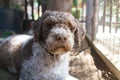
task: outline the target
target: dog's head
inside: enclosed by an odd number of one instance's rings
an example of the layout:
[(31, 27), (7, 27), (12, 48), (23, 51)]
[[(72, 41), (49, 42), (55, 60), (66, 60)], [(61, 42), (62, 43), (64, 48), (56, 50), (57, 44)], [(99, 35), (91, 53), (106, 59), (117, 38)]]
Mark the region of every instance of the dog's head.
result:
[(80, 45), (81, 39), (82, 41), (85, 35), (85, 32), (83, 28), (77, 19), (76, 19), (69, 13), (54, 11), (46, 11), (42, 16), (42, 17), (37, 20), (34, 24), (34, 28), (35, 40), (39, 42), (40, 43), (42, 42), (46, 46), (48, 50), (54, 54), (59, 54), (67, 52), (73, 49), (74, 44)]

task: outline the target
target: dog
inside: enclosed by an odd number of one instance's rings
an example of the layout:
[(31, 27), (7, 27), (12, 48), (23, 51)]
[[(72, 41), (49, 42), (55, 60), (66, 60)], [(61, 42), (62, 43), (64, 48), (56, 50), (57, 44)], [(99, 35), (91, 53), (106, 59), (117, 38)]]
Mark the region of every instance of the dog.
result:
[[(84, 39), (85, 35), (85, 31), (78, 20), (74, 18), (71, 14), (66, 12), (52, 11), (46, 11), (33, 25), (33, 27), (34, 37), (28, 36), (29, 37), (25, 40), (27, 41), (19, 41), (19, 43), (15, 44), (11, 44), (15, 41), (10, 41), (16, 39), (16, 37), (20, 36), (22, 35), (13, 36), (4, 41), (0, 46), (0, 51), (6, 54), (1, 54), (2, 58), (1, 56), (0, 62), (3, 61), (5, 61), (6, 62), (1, 65), (5, 67), (6, 65), (11, 72), (17, 72), (17, 70), (20, 74), (19, 80), (77, 80), (77, 79), (69, 75), (69, 59), (70, 53), (73, 49), (75, 46), (79, 46), (82, 40)], [(8, 50), (10, 51), (6, 51), (6, 48), (11, 48), (9, 47), (14, 47), (11, 49)], [(7, 57), (3, 59), (2, 57), (6, 57), (5, 56)], [(23, 38), (18, 38), (21, 39)], [(10, 57), (7, 56), (9, 55)]]

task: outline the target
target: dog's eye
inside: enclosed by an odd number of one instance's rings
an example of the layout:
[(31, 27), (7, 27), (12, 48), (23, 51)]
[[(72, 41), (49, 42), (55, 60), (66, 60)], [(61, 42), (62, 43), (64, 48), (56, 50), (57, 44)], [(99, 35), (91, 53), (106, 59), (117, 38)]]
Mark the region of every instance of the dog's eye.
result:
[(56, 23), (48, 23), (47, 26), (50, 30), (55, 24)]
[(48, 26), (53, 26), (53, 24), (48, 24)]

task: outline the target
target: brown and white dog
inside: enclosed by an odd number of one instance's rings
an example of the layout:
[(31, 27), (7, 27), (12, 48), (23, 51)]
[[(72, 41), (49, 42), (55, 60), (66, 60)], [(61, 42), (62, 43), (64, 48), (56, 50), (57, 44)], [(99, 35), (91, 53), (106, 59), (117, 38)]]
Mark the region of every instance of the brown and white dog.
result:
[(85, 35), (85, 31), (81, 25), (80, 25), (79, 21), (74, 18), (70, 13), (54, 11), (46, 11), (42, 16), (42, 17), (37, 20), (34, 24), (34, 28), (33, 26), (34, 32), (34, 37), (32, 38), (31, 36), (23, 35), (18, 35), (10, 37), (3, 42), (0, 46), (0, 60), (1, 66), (7, 67), (10, 71), (15, 72), (16, 72), (17, 69), (20, 73), (20, 79), (18, 80), (77, 80), (69, 75), (69, 56), (71, 51), (75, 45), (80, 45), (81, 39), (82, 41)]

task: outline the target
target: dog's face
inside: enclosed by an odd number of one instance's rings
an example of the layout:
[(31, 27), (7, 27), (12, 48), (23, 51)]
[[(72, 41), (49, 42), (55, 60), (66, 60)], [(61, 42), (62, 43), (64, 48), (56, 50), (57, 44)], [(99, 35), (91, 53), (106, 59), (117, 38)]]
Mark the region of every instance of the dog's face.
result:
[(46, 11), (43, 15), (42, 17), (37, 20), (33, 29), (34, 29), (35, 39), (37, 41), (40, 43), (42, 42), (44, 45), (45, 43), (45, 45), (48, 50), (49, 51), (54, 54), (61, 54), (69, 51), (73, 49), (74, 43), (76, 44), (80, 44), (81, 40), (84, 38), (85, 32), (83, 28), (80, 24), (78, 20), (77, 20), (69, 13), (62, 12), (52, 11)]
[(50, 30), (50, 34), (49, 32), (48, 36), (46, 40), (46, 44), (47, 48), (51, 53), (58, 54), (64, 53), (69, 51), (72, 50), (74, 43), (74, 38), (73, 33), (69, 30), (71, 29), (67, 28), (67, 26), (63, 24), (57, 24)]

